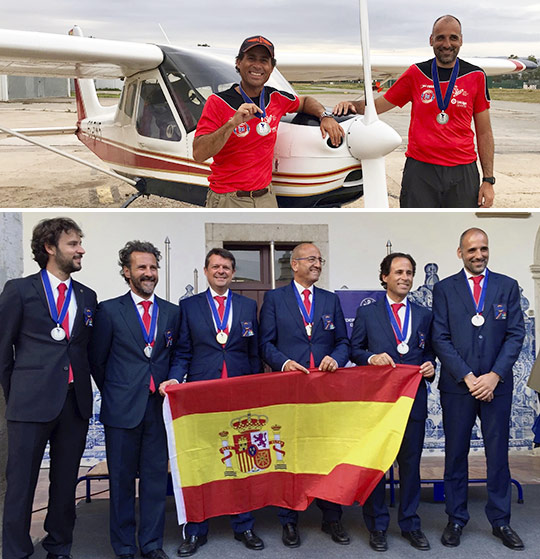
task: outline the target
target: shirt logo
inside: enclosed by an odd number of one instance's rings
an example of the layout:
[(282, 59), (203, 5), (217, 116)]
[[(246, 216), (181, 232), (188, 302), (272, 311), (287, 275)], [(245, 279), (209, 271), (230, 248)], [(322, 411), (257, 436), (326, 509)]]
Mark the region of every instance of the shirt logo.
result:
[(426, 104), (430, 103), (434, 100), (435, 96), (434, 91), (430, 90), (424, 90), (426, 91), (422, 92), (421, 97), (422, 102)]
[(236, 136), (240, 138), (242, 138), (248, 135), (250, 131), (250, 128), (248, 123), (243, 123), (239, 125), (233, 130), (233, 131)]

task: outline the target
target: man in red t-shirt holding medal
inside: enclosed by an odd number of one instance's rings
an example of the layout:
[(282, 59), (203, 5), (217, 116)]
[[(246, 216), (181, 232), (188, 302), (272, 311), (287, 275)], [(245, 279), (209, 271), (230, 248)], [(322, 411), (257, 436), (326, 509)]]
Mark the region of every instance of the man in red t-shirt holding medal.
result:
[[(408, 144), (399, 205), (406, 208), (427, 207), (491, 207), (493, 203), (495, 179), (493, 175), (494, 143), (489, 114), (490, 102), (485, 73), (478, 67), (461, 60), (457, 56), (462, 45), (461, 23), (452, 15), (445, 15), (435, 21), (430, 39), (435, 55), (434, 59), (411, 66), (384, 95), (376, 99), (375, 106), (379, 114), (411, 101), (412, 105)], [(356, 102), (346, 101), (338, 104), (334, 109), (336, 116), (350, 112), (364, 114), (365, 101)], [(481, 182), (476, 162), (477, 156), (471, 124), (474, 118), (479, 158), (483, 173)]]
[(265, 85), (275, 66), (274, 45), (262, 36), (255, 36), (246, 39), (241, 45), (236, 61), (236, 68), (241, 77), (240, 84), (234, 84), (230, 89), (210, 96), (207, 101), (197, 127), (193, 144), (193, 158), (200, 163), (213, 156), (206, 207), (215, 208), (244, 208), (253, 207), (276, 208), (278, 203), (271, 187), (273, 154), (279, 122), (287, 112), (302, 112), (318, 117), (323, 138), (328, 134), (333, 145), (339, 145), (345, 132), (321, 103), (310, 97), (300, 97)]

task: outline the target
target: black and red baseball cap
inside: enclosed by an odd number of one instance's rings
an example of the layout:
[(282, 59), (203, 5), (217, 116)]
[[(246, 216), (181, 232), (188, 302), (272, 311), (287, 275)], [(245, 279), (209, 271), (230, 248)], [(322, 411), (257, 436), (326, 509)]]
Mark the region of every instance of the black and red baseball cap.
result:
[(239, 50), (239, 55), (243, 54), (252, 48), (258, 46), (262, 46), (266, 48), (269, 52), (272, 58), (275, 58), (274, 49), (273, 43), (264, 37), (259, 35), (246, 38), (243, 42)]

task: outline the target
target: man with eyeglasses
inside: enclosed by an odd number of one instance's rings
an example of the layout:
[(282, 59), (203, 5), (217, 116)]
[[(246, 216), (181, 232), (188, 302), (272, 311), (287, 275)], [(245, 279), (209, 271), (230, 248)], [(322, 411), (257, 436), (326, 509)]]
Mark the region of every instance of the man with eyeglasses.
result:
[[(260, 315), (260, 344), (262, 359), (275, 371), (302, 371), (308, 375), (310, 368), (333, 373), (338, 367), (345, 366), (349, 358), (349, 342), (343, 312), (338, 298), (334, 293), (315, 287), (325, 263), (318, 248), (312, 243), (302, 243), (294, 248), (291, 255), (291, 267), (293, 271), (293, 281), (286, 286), (266, 292)], [(345, 545), (351, 542), (341, 523), (342, 510), (340, 505), (317, 499), (317, 504), (323, 513), (322, 530), (330, 535), (334, 542)], [(285, 546), (293, 548), (301, 544), (297, 527), (298, 511), (281, 508), (278, 513), (283, 530), (282, 539)]]

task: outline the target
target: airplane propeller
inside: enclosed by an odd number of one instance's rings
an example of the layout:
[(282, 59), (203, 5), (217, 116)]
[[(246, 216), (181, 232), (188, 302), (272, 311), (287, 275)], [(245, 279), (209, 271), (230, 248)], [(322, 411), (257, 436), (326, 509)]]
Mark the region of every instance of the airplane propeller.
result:
[(357, 116), (350, 126), (346, 139), (350, 153), (362, 163), (364, 190), (364, 203), (366, 208), (388, 208), (388, 193), (387, 188), (384, 157), (400, 145), (402, 140), (398, 133), (387, 124), (380, 120), (375, 109), (373, 92), (371, 87), (372, 81), (370, 53), (367, 0), (360, 0), (360, 23), (365, 95), (366, 106), (364, 116)]

